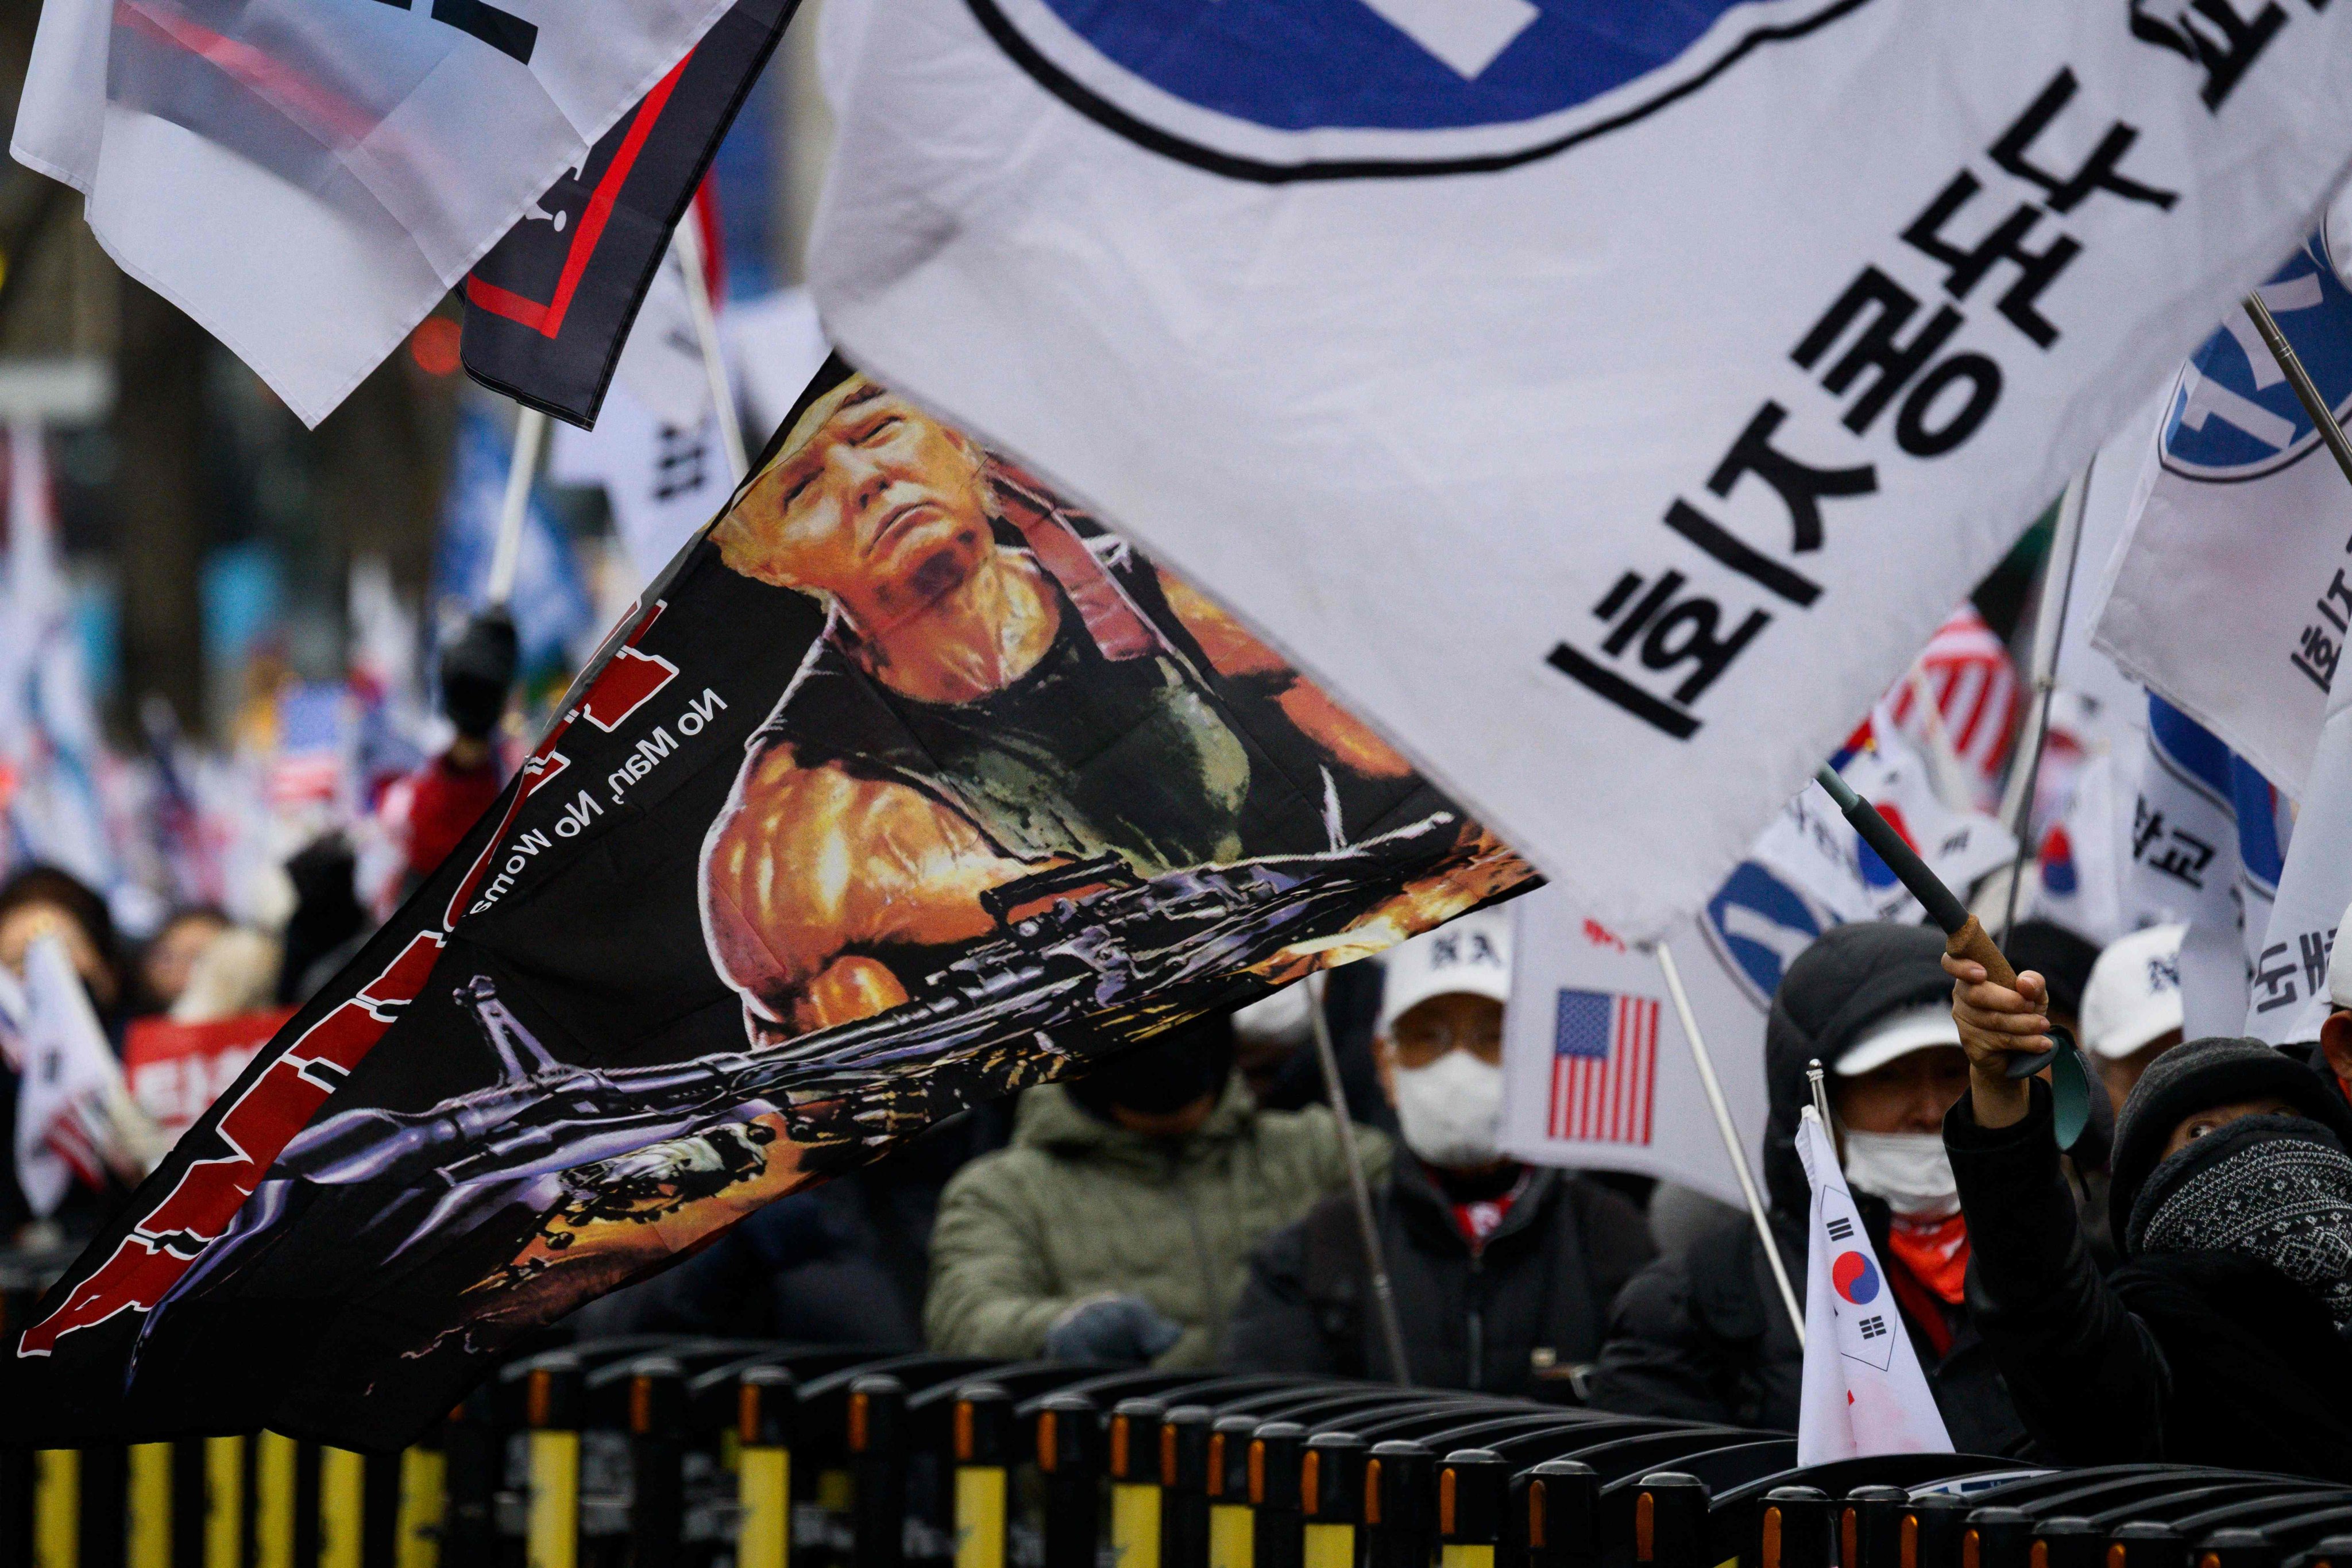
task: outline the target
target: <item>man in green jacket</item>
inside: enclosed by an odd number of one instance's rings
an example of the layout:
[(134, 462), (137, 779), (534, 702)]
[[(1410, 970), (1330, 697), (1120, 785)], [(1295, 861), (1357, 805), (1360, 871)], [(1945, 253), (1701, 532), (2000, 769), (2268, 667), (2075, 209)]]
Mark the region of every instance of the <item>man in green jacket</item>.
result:
[[(970, 1163), (945, 1187), (933, 1232), (926, 1327), (933, 1349), (948, 1353), (1154, 1363), (1173, 1369), (1212, 1366), (1255, 1245), (1348, 1184), (1335, 1120), (1322, 1107), (1292, 1113), (1260, 1110), (1233, 1067), (1231, 1017), (1222, 1013), (1183, 1027), (1072, 1084), (1033, 1088), (1023, 1098), (1011, 1146)], [(1373, 1181), (1386, 1173), (1389, 1148), (1380, 1135), (1360, 1128), (1355, 1134)]]

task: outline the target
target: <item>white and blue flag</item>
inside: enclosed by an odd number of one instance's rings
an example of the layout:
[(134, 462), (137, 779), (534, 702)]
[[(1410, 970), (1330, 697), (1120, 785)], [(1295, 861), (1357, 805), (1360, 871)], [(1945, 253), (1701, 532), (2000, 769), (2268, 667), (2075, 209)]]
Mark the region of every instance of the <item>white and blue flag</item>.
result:
[[(2352, 626), (2352, 490), (2242, 307), (2232, 311), (2178, 374), (2158, 439), (2144, 454), (2137, 513), (2094, 639), (2117, 664), (2291, 795), (2300, 797), (2343, 644)], [(2339, 420), (2352, 408), (2352, 300), (2323, 234), (2315, 234), (2257, 290)]]
[(808, 270), (828, 332), (850, 360), (1011, 449), (1137, 537), (1319, 679), (1599, 918), (1649, 937), (1701, 906), (1780, 807), (2097, 447), (2305, 234), (2352, 158), (2352, 6), (2278, 5), (2231, 44), (2183, 7), (2006, 0), (837, 0), (824, 14), (840, 130)]
[(2179, 921), (2189, 927), (2179, 953), (2186, 1037), (2242, 1034), (2251, 1007), (2280, 995), (2279, 984), (2292, 976), (2273, 959), (2264, 971), (2262, 956), (2290, 839), (2292, 815), (2281, 792), (2221, 740), (2160, 698), (2150, 695), (2147, 750), (2133, 813), (2126, 890), (2142, 924)]

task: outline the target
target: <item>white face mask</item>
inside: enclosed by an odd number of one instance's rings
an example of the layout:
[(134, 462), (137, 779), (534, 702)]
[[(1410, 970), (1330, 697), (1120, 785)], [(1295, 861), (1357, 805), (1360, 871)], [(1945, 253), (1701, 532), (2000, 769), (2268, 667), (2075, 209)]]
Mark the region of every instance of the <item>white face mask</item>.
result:
[(1940, 1134), (1932, 1132), (1872, 1133), (1843, 1130), (1843, 1167), (1849, 1186), (1884, 1199), (1897, 1215), (1940, 1219), (1958, 1211), (1959, 1204), (1954, 1174)]
[(1490, 1164), (1500, 1157), (1497, 1143), (1504, 1078), (1500, 1067), (1487, 1064), (1465, 1049), (1449, 1049), (1429, 1065), (1416, 1068), (1394, 1068), (1395, 1107), (1403, 1141), (1415, 1154), (1431, 1164), (1450, 1168), (1472, 1168)]

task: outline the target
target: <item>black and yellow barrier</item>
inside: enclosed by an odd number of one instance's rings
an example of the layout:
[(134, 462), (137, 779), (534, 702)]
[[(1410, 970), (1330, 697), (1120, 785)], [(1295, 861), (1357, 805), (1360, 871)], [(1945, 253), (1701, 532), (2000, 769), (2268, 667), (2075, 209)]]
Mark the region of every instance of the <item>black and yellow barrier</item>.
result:
[(952, 1500), (956, 1568), (1006, 1568), (1009, 1561), (1010, 1484), (1009, 1468), (1013, 1458), (1013, 1401), (1005, 1390), (992, 1383), (975, 1383), (959, 1388), (952, 1412), (950, 1439), (954, 1478)]
[(1299, 1493), (1303, 1522), (1301, 1554), (1303, 1568), (1355, 1568), (1368, 1447), (1361, 1438), (1349, 1432), (1318, 1433), (1307, 1440), (1301, 1464)]
[(1528, 1568), (1598, 1568), (1601, 1560), (1600, 1486), (1597, 1471), (1580, 1460), (1555, 1458), (1540, 1462), (1512, 1480), (1511, 1506), (1515, 1525), (1507, 1526), (1506, 1540), (1517, 1530), (1517, 1544)]
[(1632, 1552), (1633, 1563), (1657, 1568), (1712, 1568), (1716, 1559), (1708, 1558), (1710, 1492), (1706, 1484), (1691, 1475), (1675, 1472), (1656, 1472), (1641, 1478), (1633, 1502)]
[(678, 1568), (685, 1559), (686, 1501), (687, 1401), (684, 1367), (674, 1358), (655, 1355), (636, 1361), (629, 1373), (627, 1398), (630, 1473), (628, 1549), (630, 1568)]
[(1773, 1489), (1763, 1496), (1759, 1517), (1757, 1559), (1762, 1568), (1838, 1568), (1835, 1506), (1825, 1492), (1811, 1486), (1791, 1485)]
[(1786, 1436), (1431, 1391), (1279, 1375), (1236, 1376), (644, 1336), (594, 1341), (516, 1361), (404, 1453), (363, 1454), (265, 1432), (163, 1443), (0, 1452), (0, 1568), (2352, 1568), (2352, 1489), (2311, 1479), (2152, 1464), (2032, 1470), (2005, 1458), (1912, 1454), (1799, 1468)]
[(1061, 1391), (1043, 1400), (1036, 1420), (1035, 1459), (1044, 1481), (1044, 1568), (1096, 1568), (1100, 1529), (1101, 1436), (1097, 1405), (1086, 1394)]
[(1507, 1486), (1508, 1467), (1499, 1455), (1486, 1449), (1464, 1449), (1448, 1453), (1438, 1470), (1438, 1517), (1441, 1568), (1495, 1568), (1502, 1534), (1503, 1507)]
[(1252, 1512), (1253, 1568), (1300, 1568), (1304, 1518), (1301, 1508), (1300, 1481), (1307, 1430), (1298, 1423), (1274, 1419), (1258, 1425), (1251, 1437), (1248, 1459), (1249, 1500)]
[(1110, 1486), (1111, 1568), (1160, 1568), (1163, 1526), (1160, 1468), (1160, 1432), (1167, 1407), (1162, 1401), (1147, 1397), (1132, 1397), (1119, 1401), (1113, 1408), (1108, 1426), (1107, 1471)]
[(741, 1372), (738, 1380), (734, 1442), (737, 1479), (736, 1568), (789, 1568), (793, 1537), (792, 1498), (792, 1450), (797, 1422), (797, 1383), (790, 1370), (775, 1365), (757, 1365)]
[(1363, 1488), (1365, 1568), (1426, 1568), (1437, 1554), (1436, 1457), (1426, 1445), (1412, 1439), (1390, 1438), (1374, 1444), (1368, 1453)]
[(903, 1542), (907, 1509), (906, 1387), (898, 1378), (887, 1373), (860, 1376), (850, 1383), (845, 1407), (845, 1430), (852, 1480), (853, 1568), (898, 1568), (904, 1560)]
[(581, 1362), (567, 1353), (544, 1356), (528, 1372), (525, 1387), (528, 1468), (525, 1535), (525, 1568), (579, 1568), (582, 1434), (578, 1426), (583, 1384)]
[(1208, 1405), (1191, 1404), (1170, 1408), (1160, 1421), (1160, 1469), (1162, 1492), (1162, 1568), (1208, 1568), (1210, 1551), (1210, 1452), (1214, 1413)]

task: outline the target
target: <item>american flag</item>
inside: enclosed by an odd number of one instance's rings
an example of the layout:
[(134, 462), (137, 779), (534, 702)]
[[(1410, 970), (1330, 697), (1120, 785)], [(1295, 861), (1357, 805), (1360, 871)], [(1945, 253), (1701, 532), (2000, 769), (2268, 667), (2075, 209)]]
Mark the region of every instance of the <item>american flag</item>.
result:
[[(1968, 766), (1988, 795), (1994, 789), (2011, 742), (2023, 694), (2007, 648), (1971, 605), (1963, 605), (1936, 633), (1917, 661), (1917, 684), (1932, 694), (1954, 754)], [(1925, 745), (1927, 735), (1927, 718), (1915, 700), (1915, 679), (1908, 674), (1888, 692), (1888, 704), (1899, 729), (1916, 743)]]
[(318, 683), (289, 688), (277, 697), (277, 745), (267, 773), (267, 788), (272, 804), (282, 808), (311, 802), (333, 802), (339, 795), (346, 765), (349, 700), (340, 684)]
[(1555, 1056), (1549, 1121), (1549, 1137), (1648, 1145), (1652, 1133), (1660, 1004), (1654, 999), (1630, 994), (1562, 988), (1558, 992), (1555, 1022)]

